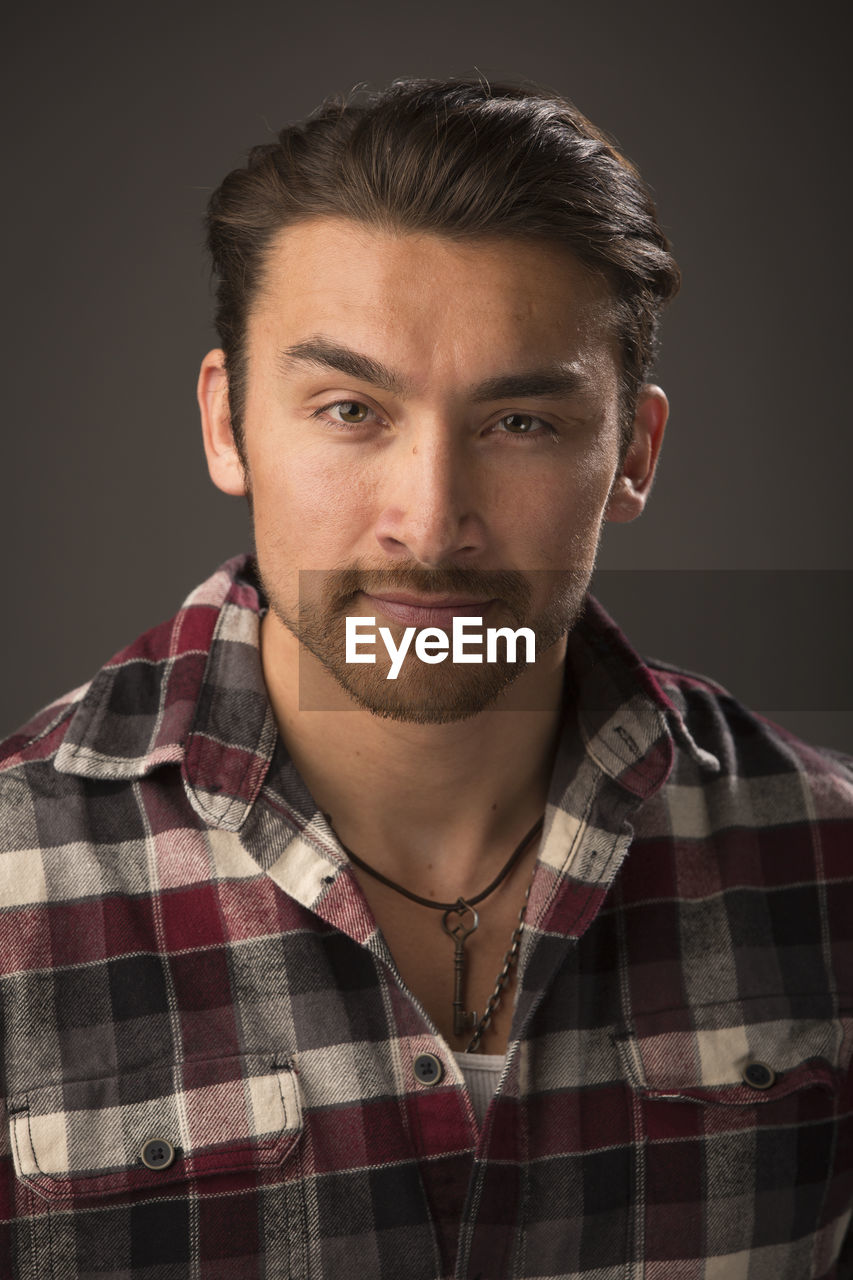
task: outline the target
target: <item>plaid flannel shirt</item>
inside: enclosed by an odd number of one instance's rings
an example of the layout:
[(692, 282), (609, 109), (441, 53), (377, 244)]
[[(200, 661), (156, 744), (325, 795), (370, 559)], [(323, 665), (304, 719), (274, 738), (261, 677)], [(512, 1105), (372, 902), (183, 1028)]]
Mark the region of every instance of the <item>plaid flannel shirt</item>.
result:
[[(192, 594), (174, 619), (143, 635), (84, 686), (45, 710), (0, 751), (0, 957), (4, 1027), (0, 1274), (34, 1280), (274, 1280), (359, 1275), (360, 1280), (413, 1280), (583, 1277), (592, 1280), (783, 1280), (851, 1276), (853, 911), (853, 791), (849, 760), (808, 746), (746, 710), (712, 681), (640, 660), (592, 598), (570, 640), (565, 715), (524, 933), (511, 1038), (500, 1085), (480, 1130), (450, 1049), (402, 982), (341, 848), (279, 740), (257, 653), (261, 601), (248, 557), (235, 557)], [(415, 1063), (429, 1053), (442, 1064), (435, 1082), (421, 1082)]]

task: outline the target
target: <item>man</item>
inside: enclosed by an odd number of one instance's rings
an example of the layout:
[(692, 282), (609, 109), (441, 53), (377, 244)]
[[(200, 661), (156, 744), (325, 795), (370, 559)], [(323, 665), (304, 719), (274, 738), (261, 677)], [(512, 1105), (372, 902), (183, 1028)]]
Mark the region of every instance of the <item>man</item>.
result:
[(360, 103), (334, 102), (252, 153), (211, 198), (208, 218), (222, 346), (204, 357), (197, 388), (211, 479), (250, 503), (257, 557), (235, 557), (191, 594), (175, 618), (148, 633), (5, 744), (1, 774), (5, 1095), (4, 1274), (31, 1277), (410, 1277), (695, 1277), (722, 1280), (851, 1276), (851, 902), (849, 762), (794, 740), (703, 678), (642, 662), (587, 592), (603, 521), (635, 519), (648, 497), (668, 415), (665, 394), (649, 381), (660, 309), (678, 286), (678, 272), (640, 177), (588, 121), (564, 100), (505, 84), (402, 81)]

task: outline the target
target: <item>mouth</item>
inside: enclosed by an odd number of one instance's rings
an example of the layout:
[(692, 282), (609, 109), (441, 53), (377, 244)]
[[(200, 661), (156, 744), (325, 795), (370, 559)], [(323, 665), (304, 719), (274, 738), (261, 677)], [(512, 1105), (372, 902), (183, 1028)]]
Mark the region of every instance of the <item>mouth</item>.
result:
[(418, 627), (451, 627), (454, 617), (483, 617), (496, 600), (473, 600), (469, 597), (453, 596), (420, 596), (408, 593), (391, 592), (377, 595), (361, 593), (369, 606), (382, 612), (391, 619)]

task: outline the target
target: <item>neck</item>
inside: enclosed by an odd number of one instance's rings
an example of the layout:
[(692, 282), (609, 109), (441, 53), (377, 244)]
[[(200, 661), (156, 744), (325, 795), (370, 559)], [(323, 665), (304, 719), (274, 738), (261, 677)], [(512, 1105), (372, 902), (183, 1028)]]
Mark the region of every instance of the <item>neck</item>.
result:
[[(281, 734), (295, 764), (321, 810), (329, 814), (342, 841), (378, 869), (412, 889), (443, 898), (466, 896), (483, 887), (544, 810), (561, 718), (565, 641), (555, 645), (510, 685), (497, 704), (463, 721), (432, 726), (383, 719), (356, 705), (270, 611), (261, 626), (261, 653), (265, 680)], [(302, 697), (310, 685), (312, 705), (325, 705), (329, 710), (300, 710), (300, 670)]]

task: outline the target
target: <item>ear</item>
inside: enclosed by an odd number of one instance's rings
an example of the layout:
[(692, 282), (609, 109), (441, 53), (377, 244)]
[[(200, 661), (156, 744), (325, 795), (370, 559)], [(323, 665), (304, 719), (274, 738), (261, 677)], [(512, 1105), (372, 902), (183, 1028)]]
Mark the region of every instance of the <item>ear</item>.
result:
[(227, 377), (224, 361), (224, 352), (219, 348), (207, 353), (202, 362), (197, 385), (197, 397), (200, 409), (205, 452), (210, 476), (214, 484), (225, 493), (234, 496), (246, 496), (248, 489), (247, 479), (235, 441), (231, 423)]
[(668, 399), (660, 387), (644, 383), (639, 392), (633, 426), (633, 437), (620, 471), (615, 478), (605, 511), (605, 518), (615, 522), (630, 522), (640, 515), (644, 508), (652, 485), (669, 411)]

